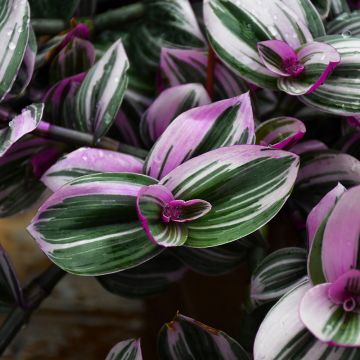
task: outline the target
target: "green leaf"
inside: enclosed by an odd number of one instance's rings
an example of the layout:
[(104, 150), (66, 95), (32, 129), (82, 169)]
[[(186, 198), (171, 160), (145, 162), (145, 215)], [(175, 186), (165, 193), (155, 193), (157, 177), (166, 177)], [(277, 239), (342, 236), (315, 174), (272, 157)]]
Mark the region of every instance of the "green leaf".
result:
[(31, 9), (31, 14), (33, 18), (58, 18), (69, 19), (73, 16), (76, 9), (78, 5), (80, 0), (65, 0), (67, 1), (61, 0), (29, 0), (30, 5)]
[(289, 195), (296, 178), (298, 167), (298, 157), (294, 154), (284, 151), (271, 149), (255, 145), (236, 145), (234, 146), (217, 149), (191, 159), (177, 167), (161, 180), (159, 184), (164, 185), (171, 191), (175, 198), (184, 200), (201, 199), (209, 202), (212, 206), (212, 210), (203, 217), (188, 223), (188, 238), (185, 245), (193, 247), (209, 247), (224, 244), (241, 238), (255, 231), (271, 220), (282, 207)]
[(178, 313), (172, 321), (164, 325), (160, 331), (158, 338), (158, 352), (161, 360), (182, 360), (186, 359), (207, 360), (248, 360), (249, 357), (243, 348), (233, 339), (225, 333), (188, 317), (182, 315)]
[(140, 343), (140, 339), (136, 340), (135, 339), (131, 339), (129, 340), (125, 340), (121, 342), (120, 342), (113, 347), (108, 355), (105, 360), (142, 360), (141, 347)]
[(307, 275), (306, 262), (306, 251), (301, 248), (292, 247), (279, 250), (269, 255), (258, 265), (253, 274), (251, 280), (251, 301), (254, 306), (258, 306), (269, 302), (276, 301), (300, 282)]
[(351, 36), (360, 36), (360, 11), (354, 11), (352, 12), (345, 12), (340, 15), (331, 21), (327, 25), (327, 33), (330, 35), (341, 35), (345, 38)]
[(27, 1), (19, 0), (1, 0), (0, 3), (1, 14), (0, 33), (0, 38), (3, 40), (0, 52), (0, 99), (1, 101), (10, 90), (16, 78), (25, 54), (28, 44), (30, 27), (29, 23), (30, 9)]
[(326, 18), (329, 14), (332, 0), (312, 0), (312, 2), (315, 6), (322, 18)]
[(104, 288), (110, 292), (116, 295), (134, 298), (148, 296), (160, 293), (168, 288), (174, 283), (180, 280), (183, 276), (186, 270), (184, 265), (170, 254), (165, 251), (158, 256), (132, 269), (127, 270), (108, 275), (100, 276), (97, 279)]
[(102, 137), (110, 128), (120, 107), (128, 82), (127, 72), (129, 65), (121, 40), (119, 40), (111, 46), (97, 63), (90, 69), (77, 92), (75, 100), (75, 113), (77, 121), (77, 130), (88, 132), (94, 134), (95, 139)]
[(69, 272), (80, 275), (98, 275), (107, 274), (137, 266), (160, 253), (162, 249), (154, 245), (148, 238), (140, 223), (136, 210), (136, 198), (139, 190), (144, 186), (155, 184), (156, 180), (142, 175), (127, 173), (99, 173), (78, 178), (69, 183), (53, 194), (40, 208), (28, 229), (39, 245), (49, 258), (60, 267)]

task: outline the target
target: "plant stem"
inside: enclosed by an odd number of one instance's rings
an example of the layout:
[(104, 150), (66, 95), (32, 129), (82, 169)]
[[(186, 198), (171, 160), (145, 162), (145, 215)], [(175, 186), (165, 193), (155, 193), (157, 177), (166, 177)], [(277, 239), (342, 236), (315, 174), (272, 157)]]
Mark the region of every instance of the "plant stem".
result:
[(102, 138), (95, 142), (94, 135), (54, 125), (41, 121), (34, 133), (40, 136), (63, 142), (68, 143), (79, 146), (85, 146), (96, 147), (113, 151), (117, 151), (135, 156), (140, 158), (145, 159), (147, 155), (147, 151), (130, 145), (124, 144), (110, 138), (106, 137)]
[(61, 269), (55, 265), (52, 265), (31, 282), (24, 290), (24, 305), (16, 307), (8, 316), (5, 320), (0, 329), (0, 357), (20, 330), (28, 321), (33, 312), (37, 309), (42, 302), (49, 296), (53, 289), (66, 273)]
[(130, 4), (119, 8), (110, 10), (106, 12), (96, 15), (93, 20), (94, 31), (99, 32), (103, 30), (118, 26), (126, 22), (135, 20), (145, 15), (146, 9), (146, 5), (140, 2), (136, 3)]
[[(118, 26), (121, 24), (141, 18), (146, 13), (146, 5), (141, 2), (138, 2), (120, 7), (120, 8), (110, 10), (106, 12), (96, 15), (93, 19), (89, 18), (79, 18), (80, 23), (82, 20), (86, 23), (90, 22), (92, 27), (95, 32), (98, 32)], [(37, 35), (55, 35), (69, 28), (70, 26), (69, 22), (61, 19), (32, 19), (32, 25), (34, 30)]]

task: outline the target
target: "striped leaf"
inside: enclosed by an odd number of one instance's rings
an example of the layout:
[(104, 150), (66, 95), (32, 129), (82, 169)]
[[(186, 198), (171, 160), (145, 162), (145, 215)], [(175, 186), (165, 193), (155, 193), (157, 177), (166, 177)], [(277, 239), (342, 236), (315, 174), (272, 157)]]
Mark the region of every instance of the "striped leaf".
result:
[(7, 310), (15, 305), (23, 305), (23, 296), (21, 287), (18, 279), (9, 257), (6, 253), (5, 249), (0, 245), (0, 293), (1, 291), (0, 300), (0, 312)]
[(249, 92), (237, 97), (217, 102), (186, 111), (177, 117), (169, 126), (153, 147), (146, 160), (144, 169), (145, 173), (155, 178), (161, 179), (180, 164), (195, 156), (205, 153), (210, 150), (226, 146), (237, 144), (249, 144), (253, 143), (254, 137), (254, 122)]
[(201, 84), (191, 83), (190, 84), (178, 85), (165, 90), (159, 95), (143, 115), (140, 124), (140, 130), (142, 139), (147, 146), (151, 147), (162, 134), (173, 120), (179, 115), (188, 110), (202, 105), (206, 105), (212, 103), (204, 87)]
[(62, 0), (29, 0), (31, 11), (32, 17), (37, 18), (57, 18), (70, 19), (73, 15), (78, 5), (80, 0), (68, 0), (65, 2)]
[(95, 62), (95, 49), (91, 42), (87, 40), (80, 38), (76, 37), (66, 45), (54, 58), (51, 63), (50, 68), (50, 74), (51, 82), (55, 83), (65, 78), (81, 73), (86, 72), (92, 67)]
[(161, 180), (160, 184), (165, 186), (171, 191), (175, 198), (184, 200), (201, 199), (209, 202), (212, 206), (212, 210), (205, 216), (187, 224), (188, 234), (186, 245), (194, 247), (209, 247), (224, 244), (241, 238), (257, 230), (275, 216), (287, 199), (295, 181), (299, 164), (298, 157), (294, 154), (280, 150), (275, 150), (255, 145), (239, 145), (214, 150), (194, 158), (177, 167)]
[(42, 117), (44, 106), (41, 102), (40, 104), (34, 104), (30, 105), (23, 109), (21, 114), (16, 116), (9, 122), (8, 126), (0, 130), (0, 157), (4, 155), (11, 147), (15, 143), (25, 135), (36, 129)]
[(308, 263), (308, 272), (310, 279), (313, 284), (318, 284), (326, 282), (321, 259), (322, 257), (322, 251), (324, 235), (324, 230), (329, 216), (333, 210), (338, 200), (339, 200), (346, 190), (343, 186), (339, 183), (335, 188), (325, 195), (323, 199), (312, 209), (308, 216), (306, 224), (309, 250)]
[(162, 327), (158, 336), (158, 352), (161, 360), (181, 360), (186, 359), (209, 360), (248, 360), (249, 357), (243, 348), (233, 339), (225, 333), (178, 313), (173, 320)]
[(332, 0), (312, 0), (312, 2), (315, 6), (319, 13), (323, 19), (327, 17), (329, 15), (330, 9), (331, 4)]
[(259, 329), (255, 340), (254, 349), (254, 360), (312, 360), (316, 359), (327, 360), (355, 360), (359, 358), (360, 354), (360, 350), (355, 348), (350, 348), (330, 346), (316, 339), (306, 328), (300, 319), (299, 314), (299, 308), (301, 300), (310, 288), (309, 283), (305, 282), (300, 284), (281, 298), (277, 304), (271, 309), (265, 318)]
[(360, 102), (358, 98), (359, 88), (359, 81), (358, 75), (360, 67), (360, 55), (358, 50), (360, 47), (360, 38), (347, 36), (336, 35), (330, 36), (317, 39), (317, 41), (325, 43), (335, 48), (341, 57), (341, 62), (333, 71), (324, 84), (311, 93), (300, 97), (300, 100), (309, 106), (322, 111), (338, 115), (346, 116), (360, 113)]
[(351, 0), (331, 0), (331, 15), (335, 17), (346, 12), (350, 12), (350, 8), (349, 5)]
[(127, 72), (129, 65), (121, 40), (119, 40), (111, 46), (97, 63), (90, 69), (77, 92), (75, 100), (75, 113), (77, 122), (76, 126), (78, 130), (94, 134), (95, 140), (105, 135), (111, 126), (119, 109), (128, 83)]
[(193, 271), (205, 275), (222, 275), (230, 272), (236, 269), (246, 258), (248, 254), (248, 250), (249, 246), (244, 245), (242, 241), (234, 241), (234, 242), (220, 246), (204, 248), (179, 247), (172, 249), (172, 253)]
[(46, 93), (43, 100), (45, 104), (44, 117), (47, 122), (68, 128), (77, 129), (78, 125), (76, 117), (74, 114), (75, 110), (74, 98), (81, 84), (85, 77), (85, 73), (82, 73), (63, 79), (51, 87)]
[(162, 251), (161, 249), (152, 244), (143, 230), (136, 212), (136, 198), (141, 187), (156, 183), (154, 179), (139, 174), (121, 173), (99, 173), (78, 178), (67, 184), (45, 201), (32, 221), (28, 229), (40, 247), (50, 259), (60, 267), (69, 272), (80, 275), (99, 275), (111, 273), (134, 267), (150, 259)]
[(259, 306), (268, 302), (276, 301), (300, 282), (302, 282), (307, 273), (306, 268), (306, 252), (304, 249), (294, 247), (281, 249), (267, 256), (257, 267), (252, 275), (251, 282), (251, 302), (253, 306)]
[(29, 38), (30, 26), (29, 21), (30, 11), (28, 3), (26, 0), (1, 0), (1, 13), (0, 38), (4, 40), (0, 53), (0, 61), (1, 65), (0, 70), (0, 99), (1, 101), (10, 90), (16, 78), (24, 57), (27, 47)]
[(140, 339), (136, 340), (135, 339), (131, 339), (129, 340), (125, 340), (115, 345), (107, 356), (105, 360), (142, 360), (143, 358), (141, 352), (141, 348)]
[(16, 78), (11, 90), (10, 95), (18, 95), (23, 93), (29, 84), (32, 78), (35, 66), (35, 62), (37, 49), (37, 45), (36, 38), (34, 32), (30, 26), (29, 33), (29, 38), (21, 66), (20, 67)]
[(6, 155), (0, 158), (0, 175), (1, 179), (0, 188), (0, 218), (11, 216), (27, 209), (35, 203), (39, 199), (45, 188), (36, 175), (32, 163), (34, 155), (53, 145), (48, 140), (29, 138), (20, 141), (13, 145)]
[(55, 191), (67, 183), (76, 178), (89, 174), (100, 172), (119, 172), (142, 173), (143, 161), (133, 156), (112, 151), (93, 148), (80, 148), (66, 155), (48, 169), (41, 179), (41, 180), (50, 190)]
[(279, 149), (289, 149), (299, 141), (304, 135), (306, 131), (306, 127), (301, 121), (295, 118), (289, 117), (278, 117), (266, 121), (260, 124), (256, 129), (256, 142), (261, 145), (268, 146)]
[[(346, 309), (346, 305), (342, 306), (335, 303), (331, 297), (332, 284), (320, 284), (308, 290), (302, 299), (300, 305), (300, 316), (301, 320), (310, 331), (320, 340), (331, 345), (335, 344), (341, 346), (359, 347), (360, 343), (360, 334), (359, 330), (360, 324), (360, 313), (357, 311), (353, 311)], [(360, 271), (357, 271), (357, 276), (352, 279), (359, 285)], [(360, 289), (357, 285), (356, 293), (358, 294)], [(354, 305), (357, 306), (357, 301)]]
[(257, 49), (257, 42), (274, 39), (286, 41), (292, 48), (297, 49), (303, 44), (313, 41), (313, 37), (325, 35), (324, 28), (319, 14), (309, 0), (278, 0), (259, 2), (255, 2), (251, 0), (205, 0), (204, 5), (204, 17), (210, 43), (221, 60), (247, 80), (261, 87), (276, 89), (277, 75), (269, 71), (261, 62)]
[(164, 252), (158, 256), (132, 269), (127, 270), (108, 275), (105, 275), (97, 278), (101, 285), (110, 292), (116, 295), (133, 298), (149, 296), (160, 293), (168, 288), (174, 283), (180, 280), (186, 271), (185, 266), (179, 261), (168, 253)]
[[(161, 87), (174, 86), (194, 82), (203, 84), (205, 86), (207, 83), (207, 76), (208, 57), (206, 52), (202, 50), (192, 49), (176, 49), (163, 47), (161, 52), (160, 61), (160, 65)], [(216, 61), (214, 69), (214, 98), (217, 100), (225, 99), (236, 96), (247, 91), (248, 87), (242, 79), (232, 71), (221, 63)]]
[(354, 11), (352, 12), (345, 12), (343, 13), (327, 24), (327, 33), (330, 35), (341, 35), (345, 38), (351, 36), (360, 36), (360, 11)]
[(320, 151), (311, 151), (304, 153), (301, 157), (301, 163), (293, 194), (293, 198), (301, 208), (308, 212), (331, 190), (340, 182), (347, 188), (360, 184), (360, 162), (356, 159), (349, 155), (340, 153), (330, 150), (324, 150)]

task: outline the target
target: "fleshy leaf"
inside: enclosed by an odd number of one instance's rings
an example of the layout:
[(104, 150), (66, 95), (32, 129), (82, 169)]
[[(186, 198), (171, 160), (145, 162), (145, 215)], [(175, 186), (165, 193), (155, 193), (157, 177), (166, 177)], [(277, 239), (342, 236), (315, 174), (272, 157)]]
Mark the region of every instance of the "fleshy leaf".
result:
[(74, 37), (56, 56), (52, 61), (50, 67), (50, 76), (53, 84), (65, 78), (84, 72), (88, 71), (95, 62), (95, 49), (91, 42), (82, 38)]
[(291, 152), (293, 152), (297, 154), (297, 155), (301, 155), (307, 152), (317, 151), (328, 150), (328, 149), (327, 145), (320, 141), (316, 140), (306, 140), (308, 141), (303, 141), (295, 145), (291, 148)]
[[(207, 75), (208, 57), (205, 51), (194, 49), (163, 48), (161, 52), (160, 63), (160, 74), (161, 78), (160, 87), (174, 86), (194, 82), (203, 84), (205, 86), (207, 83)], [(248, 87), (244, 81), (236, 74), (225, 66), (220, 62), (216, 61), (214, 69), (214, 95), (216, 100), (227, 99), (248, 91)]]
[(204, 4), (204, 17), (210, 43), (219, 57), (224, 62), (248, 81), (261, 87), (275, 89), (278, 76), (267, 69), (261, 62), (257, 48), (258, 42), (275, 39), (285, 41), (294, 49), (295, 49), (319, 36), (325, 35), (324, 28), (320, 17), (310, 0), (296, 1), (279, 0), (256, 2), (252, 0), (206, 0)]
[(160, 184), (166, 186), (176, 198), (184, 200), (201, 199), (211, 203), (212, 211), (205, 216), (187, 224), (188, 234), (186, 245), (196, 247), (208, 247), (224, 244), (241, 238), (255, 231), (268, 222), (280, 209), (288, 197), (295, 181), (299, 164), (297, 155), (281, 150), (275, 150), (255, 145), (239, 145), (217, 149), (191, 159), (177, 167), (161, 180)]
[(66, 155), (46, 171), (41, 180), (47, 187), (53, 191), (57, 190), (68, 182), (78, 177), (92, 173), (103, 172), (119, 172), (142, 173), (143, 161), (133, 156), (124, 154), (118, 152), (92, 148), (80, 148)]
[(80, 275), (102, 275), (134, 267), (150, 259), (160, 253), (162, 249), (152, 244), (145, 233), (138, 218), (136, 211), (136, 198), (141, 187), (157, 183), (154, 179), (139, 174), (121, 173), (101, 173), (92, 175), (86, 175), (72, 181), (53, 194), (40, 208), (28, 229), (40, 247), (51, 260), (66, 271)]
[(299, 206), (307, 212), (310, 212), (313, 207), (331, 190), (340, 182), (344, 186), (347, 188), (360, 184), (360, 162), (356, 159), (349, 155), (340, 153), (330, 150), (323, 150), (319, 151), (309, 151), (302, 154), (301, 158), (299, 174), (295, 186), (293, 194), (293, 198)]
[(7, 310), (15, 305), (23, 305), (23, 296), (21, 287), (18, 279), (14, 269), (10, 260), (6, 253), (5, 249), (0, 245), (0, 289), (1, 293), (0, 298), (0, 311)]
[(44, 104), (33, 104), (29, 106), (22, 110), (22, 113), (16, 116), (9, 122), (8, 126), (0, 130), (0, 156), (4, 156), (5, 153), (9, 150), (11, 146), (28, 133), (34, 130), (38, 125), (42, 117), (44, 106)]
[(307, 291), (301, 301), (300, 308), (300, 316), (302, 321), (305, 325), (319, 340), (332, 345), (358, 347), (360, 346), (360, 334), (357, 330), (360, 326), (360, 313), (357, 311), (345, 311), (342, 306), (336, 304), (329, 298), (329, 291), (331, 284), (326, 283), (315, 286)]
[(132, 298), (135, 297), (141, 297), (154, 295), (166, 290), (168, 288), (174, 283), (180, 280), (186, 271), (186, 267), (178, 260), (165, 251), (163, 253), (145, 263), (138, 266), (132, 269), (127, 270), (108, 275), (105, 275), (97, 278), (101, 285), (107, 290), (113, 294)]
[(355, 11), (351, 12), (347, 12), (343, 12), (333, 20), (327, 23), (327, 34), (336, 35), (341, 35), (345, 37), (354, 36), (360, 36), (360, 30), (359, 26), (360, 20), (360, 11)]
[(158, 338), (158, 352), (161, 359), (166, 360), (181, 360), (186, 359), (209, 360), (248, 360), (249, 358), (244, 349), (233, 339), (225, 333), (188, 317), (182, 315), (178, 313), (172, 321), (164, 325), (160, 331)]
[(53, 143), (44, 139), (38, 139), (31, 138), (21, 140), (14, 144), (6, 154), (0, 158), (0, 175), (1, 179), (0, 190), (0, 218), (11, 216), (27, 209), (31, 206), (38, 200), (45, 189), (44, 185), (40, 181), (35, 175), (32, 164), (33, 157), (38, 153), (49, 147), (53, 146)]
[(136, 340), (135, 339), (131, 339), (129, 340), (125, 340), (120, 342), (113, 347), (109, 353), (105, 360), (141, 360), (143, 359), (141, 351), (141, 348), (140, 339)]
[(102, 137), (109, 129), (114, 121), (121, 104), (128, 82), (127, 72), (129, 65), (121, 40), (118, 40), (111, 46), (97, 63), (90, 69), (76, 94), (75, 103), (75, 111), (77, 123), (77, 130), (88, 132), (94, 134), (95, 139)]
[(145, 173), (155, 178), (161, 179), (180, 164), (191, 158), (213, 149), (236, 144), (249, 144), (253, 143), (254, 133), (254, 121), (249, 92), (237, 97), (220, 101), (193, 109), (187, 111), (178, 116), (168, 127), (149, 153), (145, 163)]
[(322, 111), (338, 115), (347, 116), (355, 115), (360, 113), (360, 102), (358, 101), (359, 86), (358, 75), (360, 68), (360, 55), (358, 50), (360, 46), (360, 38), (348, 36), (337, 35), (335, 36), (329, 36), (316, 39), (318, 42), (322, 42), (332, 46), (340, 55), (341, 59), (341, 63), (337, 65), (324, 84), (311, 93), (300, 97), (300, 100), (309, 106)]
[(262, 323), (256, 336), (254, 347), (254, 360), (287, 360), (291, 359), (298, 360), (312, 360), (316, 359), (329, 360), (334, 360), (357, 359), (360, 355), (360, 350), (355, 348), (349, 348), (330, 346), (316, 339), (306, 328), (300, 319), (299, 314), (299, 308), (301, 300), (310, 288), (309, 283), (304, 282), (283, 296), (269, 312)]
[(138, 214), (145, 231), (150, 240), (156, 244), (164, 246), (180, 246), (184, 244), (187, 238), (187, 226), (181, 222), (165, 221), (163, 219), (166, 207), (174, 200), (174, 198), (170, 191), (165, 187), (160, 185), (151, 185), (141, 189), (138, 194), (137, 205)]
[(192, 84), (178, 85), (165, 90), (159, 95), (143, 115), (140, 124), (140, 128), (142, 140), (150, 147), (162, 134), (172, 121), (179, 115), (188, 110), (202, 105), (206, 105), (212, 103), (204, 87), (200, 84)]
[(260, 124), (256, 129), (256, 142), (261, 145), (268, 146), (278, 149), (289, 149), (299, 141), (304, 135), (306, 131), (305, 125), (299, 120), (295, 118), (289, 117), (278, 117), (266, 121)]
[(1, 15), (0, 38), (3, 39), (0, 54), (0, 61), (1, 65), (0, 72), (0, 99), (1, 101), (10, 90), (16, 78), (26, 51), (29, 39), (30, 25), (29, 19), (30, 13), (29, 5), (27, 1), (19, 0), (3, 0), (1, 4)]
[(306, 251), (303, 249), (294, 247), (281, 249), (269, 255), (258, 265), (253, 274), (251, 280), (251, 291), (250, 295), (252, 304), (255, 306), (259, 306), (268, 302), (276, 301), (299, 283), (303, 281), (306, 274)]
[(311, 93), (324, 84), (327, 79), (340, 62), (341, 58), (337, 50), (332, 46), (325, 43), (317, 42), (311, 42), (313, 43), (308, 43), (296, 50), (299, 64), (303, 66), (304, 68), (303, 72), (298, 77), (278, 78), (278, 88), (283, 91), (291, 95), (302, 95)]

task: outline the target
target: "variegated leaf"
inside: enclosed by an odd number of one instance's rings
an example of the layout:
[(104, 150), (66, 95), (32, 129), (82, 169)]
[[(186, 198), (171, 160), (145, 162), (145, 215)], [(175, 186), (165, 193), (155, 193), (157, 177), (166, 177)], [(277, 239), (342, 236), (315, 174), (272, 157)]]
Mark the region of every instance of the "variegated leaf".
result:
[(315, 6), (322, 18), (326, 18), (329, 14), (332, 0), (312, 0), (312, 2)]
[(145, 144), (149, 147), (159, 138), (169, 125), (177, 116), (190, 109), (200, 106), (210, 104), (211, 101), (204, 87), (200, 84), (194, 83), (189, 83), (191, 84), (178, 85), (165, 90), (159, 95), (143, 115), (141, 120), (140, 127), (141, 137)]
[(10, 95), (18, 95), (23, 93), (29, 84), (32, 78), (35, 66), (35, 62), (37, 49), (37, 44), (35, 34), (30, 26), (29, 33), (29, 38), (28, 42), (23, 59), (22, 63), (19, 70), (15, 81), (11, 89)]
[(341, 61), (333, 71), (324, 84), (311, 93), (300, 97), (300, 100), (309, 106), (322, 111), (338, 115), (347, 116), (360, 113), (360, 103), (358, 95), (360, 87), (358, 73), (360, 73), (360, 54), (358, 50), (360, 46), (360, 38), (347, 36), (336, 35), (330, 36), (331, 35), (317, 39), (317, 41), (326, 43), (335, 48), (341, 57)]
[(29, 208), (39, 199), (45, 188), (36, 175), (32, 163), (33, 156), (38, 153), (51, 146), (51, 142), (43, 139), (37, 139), (32, 138), (21, 140), (12, 146), (5, 156), (0, 158), (0, 175), (1, 179), (0, 188), (0, 218), (11, 216)]
[(136, 340), (134, 339), (130, 339), (132, 340), (125, 340), (115, 345), (107, 356), (105, 360), (142, 360), (143, 358), (141, 352), (141, 348), (140, 339)]
[(76, 37), (66, 45), (54, 58), (51, 63), (50, 68), (50, 74), (51, 82), (55, 83), (64, 79), (65, 78), (81, 73), (86, 72), (92, 67), (95, 62), (95, 49), (91, 42), (87, 40), (80, 38)]
[(334, 17), (338, 16), (344, 13), (345, 12), (350, 12), (349, 1), (352, 1), (350, 0), (331, 0), (331, 7), (330, 5), (331, 15)]
[(160, 253), (162, 249), (152, 244), (146, 235), (141, 225), (136, 212), (136, 198), (139, 191), (143, 186), (155, 184), (156, 180), (139, 174), (121, 173), (101, 173), (92, 175), (86, 175), (72, 181), (53, 194), (41, 207), (28, 228), (40, 247), (51, 260), (66, 271), (80, 275), (99, 275), (111, 273), (137, 266)]
[(320, 17), (310, 0), (293, 0), (289, 1), (279, 0), (255, 2), (251, 0), (205, 0), (204, 5), (204, 17), (210, 43), (220, 58), (234, 70), (250, 82), (262, 87), (275, 89), (278, 76), (268, 70), (261, 62), (257, 49), (257, 42), (274, 39), (286, 41), (291, 47), (295, 49), (321, 35), (325, 35), (324, 28)]
[(331, 21), (327, 25), (327, 33), (330, 35), (342, 35), (344, 38), (352, 36), (360, 36), (360, 11), (354, 11), (352, 12), (345, 12)]
[(139, 297), (150, 296), (161, 292), (165, 290), (174, 283), (180, 280), (186, 272), (186, 267), (169, 253), (164, 252), (156, 257), (132, 269), (127, 270), (108, 275), (101, 276), (97, 278), (100, 283), (105, 289), (114, 294), (127, 297)]
[(252, 275), (251, 282), (251, 292), (250, 290), (251, 303), (255, 306), (259, 306), (265, 303), (276, 301), (303, 280), (306, 275), (306, 250), (297, 247), (281, 249), (267, 256), (257, 267)]
[(247, 258), (249, 246), (244, 245), (242, 241), (235, 241), (221, 246), (217, 246), (208, 248), (202, 248), (180, 247), (172, 249), (172, 253), (195, 272), (206, 275), (222, 275), (230, 272), (234, 270)]
[(289, 149), (299, 141), (304, 135), (306, 131), (305, 125), (299, 120), (295, 118), (289, 117), (278, 117), (266, 121), (260, 124), (256, 129), (256, 142), (261, 145), (268, 146), (279, 149)]
[[(203, 84), (205, 86), (207, 83), (207, 76), (208, 57), (205, 51), (193, 49), (184, 49), (162, 48), (160, 60), (160, 65), (161, 87), (174, 86), (194, 82)], [(221, 63), (217, 61), (214, 68), (214, 95), (217, 100), (225, 99), (239, 95), (248, 91), (248, 87), (242, 79), (232, 71)]]
[(299, 164), (297, 155), (281, 150), (275, 150), (255, 145), (239, 145), (217, 149), (192, 159), (177, 167), (161, 180), (160, 184), (165, 186), (171, 191), (175, 198), (184, 200), (199, 199), (205, 200), (211, 204), (212, 210), (205, 216), (187, 224), (188, 234), (186, 245), (193, 247), (209, 247), (224, 244), (241, 238), (257, 230), (273, 218), (283, 205), (288, 197), (295, 181)]
[(5, 249), (0, 245), (0, 311), (7, 310), (15, 305), (23, 305), (23, 296), (21, 287), (18, 279), (10, 259), (6, 253)]
[(127, 72), (129, 65), (121, 40), (119, 40), (113, 44), (96, 64), (90, 69), (77, 92), (75, 100), (75, 112), (77, 123), (76, 125), (78, 130), (94, 134), (95, 140), (101, 137), (108, 131), (112, 124), (119, 109), (128, 83)]
[(28, 106), (22, 110), (22, 113), (16, 116), (9, 122), (8, 126), (0, 130), (0, 157), (4, 155), (10, 148), (10, 147), (25, 135), (36, 129), (40, 121), (41, 121), (44, 107), (44, 104), (33, 104)]
[(330, 150), (322, 150), (318, 151), (309, 151), (304, 153), (301, 157), (301, 163), (293, 194), (293, 198), (301, 208), (308, 212), (331, 190), (336, 186), (338, 182), (347, 188), (360, 184), (360, 161), (347, 154), (340, 153)]
[(329, 360), (355, 360), (359, 358), (360, 354), (360, 350), (356, 348), (350, 348), (330, 346), (316, 339), (316, 337), (310, 333), (300, 319), (299, 314), (300, 303), (307, 291), (311, 288), (308, 282), (303, 282), (295, 288), (282, 297), (272, 309), (268, 313), (260, 327), (255, 340), (254, 349), (254, 360), (312, 360), (316, 359)]
[(236, 144), (249, 144), (253, 143), (254, 137), (254, 122), (249, 92), (237, 97), (220, 101), (193, 109), (187, 111), (178, 116), (168, 127), (149, 153), (145, 163), (145, 173), (156, 178), (161, 179), (177, 166), (189, 159), (213, 149)]
[(143, 161), (133, 156), (124, 154), (117, 152), (106, 150), (91, 148), (80, 148), (66, 155), (46, 171), (41, 180), (50, 190), (55, 191), (67, 183), (76, 178), (89, 174), (101, 172), (119, 172), (142, 173)]
[(188, 317), (182, 315), (178, 313), (172, 321), (164, 325), (160, 331), (158, 338), (158, 351), (160, 359), (165, 360), (182, 360), (186, 359), (209, 360), (248, 360), (249, 357), (243, 348), (233, 339), (225, 333)]
[(30, 26), (29, 22), (30, 18), (30, 11), (28, 2), (25, 0), (1, 0), (1, 13), (0, 36), (3, 41), (0, 53), (0, 61), (1, 65), (0, 70), (0, 99), (1, 101), (10, 90), (16, 78), (25, 54), (27, 47), (29, 38)]

